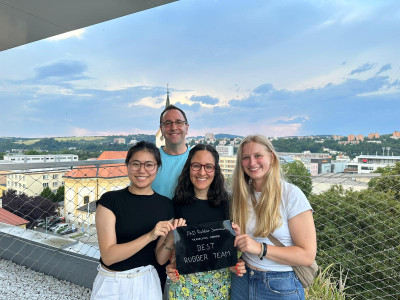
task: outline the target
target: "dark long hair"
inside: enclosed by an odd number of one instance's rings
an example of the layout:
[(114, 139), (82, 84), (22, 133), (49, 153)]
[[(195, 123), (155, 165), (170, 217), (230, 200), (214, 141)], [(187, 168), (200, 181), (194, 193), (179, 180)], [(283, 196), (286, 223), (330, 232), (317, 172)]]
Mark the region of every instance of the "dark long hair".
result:
[(221, 172), (219, 164), (219, 155), (213, 146), (204, 144), (198, 144), (190, 150), (187, 160), (184, 166), (181, 174), (178, 179), (178, 183), (175, 191), (175, 195), (173, 199), (174, 204), (180, 205), (184, 205), (192, 203), (195, 199), (194, 186), (190, 179), (190, 167), (191, 161), (194, 155), (198, 151), (205, 150), (209, 152), (213, 155), (215, 161), (215, 165), (214, 178), (208, 190), (207, 197), (209, 203), (213, 206), (217, 206), (221, 204), (221, 202), (228, 202), (228, 194), (225, 188), (224, 182), (224, 178)]
[(150, 153), (154, 156), (154, 158), (156, 161), (158, 168), (162, 165), (160, 153), (158, 148), (152, 143), (144, 141), (140, 141), (129, 149), (125, 160), (125, 164), (128, 165), (129, 161), (136, 152), (141, 151), (146, 151)]

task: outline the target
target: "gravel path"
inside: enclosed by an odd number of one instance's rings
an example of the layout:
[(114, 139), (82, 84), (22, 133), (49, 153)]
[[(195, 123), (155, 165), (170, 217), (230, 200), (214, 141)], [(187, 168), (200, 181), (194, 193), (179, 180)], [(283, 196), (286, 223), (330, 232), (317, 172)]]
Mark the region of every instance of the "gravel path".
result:
[(0, 259), (0, 300), (20, 300), (24, 299), (37, 300), (54, 300), (62, 300), (89, 299), (91, 290), (65, 281), (59, 280), (51, 276), (45, 275), (42, 273), (36, 272), (7, 260)]

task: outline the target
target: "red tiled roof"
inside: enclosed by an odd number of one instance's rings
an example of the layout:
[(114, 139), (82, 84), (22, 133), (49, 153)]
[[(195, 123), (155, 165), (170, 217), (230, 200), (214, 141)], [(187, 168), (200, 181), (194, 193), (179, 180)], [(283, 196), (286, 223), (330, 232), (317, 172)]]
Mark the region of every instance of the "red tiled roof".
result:
[(120, 159), (125, 159), (127, 155), (128, 151), (105, 151), (96, 159), (99, 160), (103, 160)]
[(2, 222), (11, 225), (20, 225), (27, 224), (30, 222), (14, 214), (3, 208), (0, 208), (0, 222)]
[(65, 173), (63, 177), (76, 178), (106, 178), (127, 177), (127, 169), (125, 164), (104, 164), (106, 165), (94, 166), (95, 165), (89, 166), (79, 166), (66, 173)]

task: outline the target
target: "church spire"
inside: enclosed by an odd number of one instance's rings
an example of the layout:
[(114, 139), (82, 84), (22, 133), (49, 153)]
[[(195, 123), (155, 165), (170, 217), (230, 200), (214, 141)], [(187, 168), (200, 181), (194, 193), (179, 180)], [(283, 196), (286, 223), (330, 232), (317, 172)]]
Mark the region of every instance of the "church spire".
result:
[(169, 88), (167, 83), (167, 96), (166, 103), (165, 107), (166, 107), (170, 106), (169, 93)]

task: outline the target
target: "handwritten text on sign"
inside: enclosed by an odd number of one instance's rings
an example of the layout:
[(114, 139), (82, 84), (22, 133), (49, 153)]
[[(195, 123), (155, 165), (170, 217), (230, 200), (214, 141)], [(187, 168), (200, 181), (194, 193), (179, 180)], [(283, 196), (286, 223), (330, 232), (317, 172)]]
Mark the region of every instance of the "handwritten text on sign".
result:
[(221, 221), (181, 227), (177, 228), (174, 232), (176, 257), (177, 268), (180, 274), (185, 274), (219, 269), (232, 266), (237, 263), (237, 252), (234, 246), (233, 247), (235, 235), (229, 220)]

